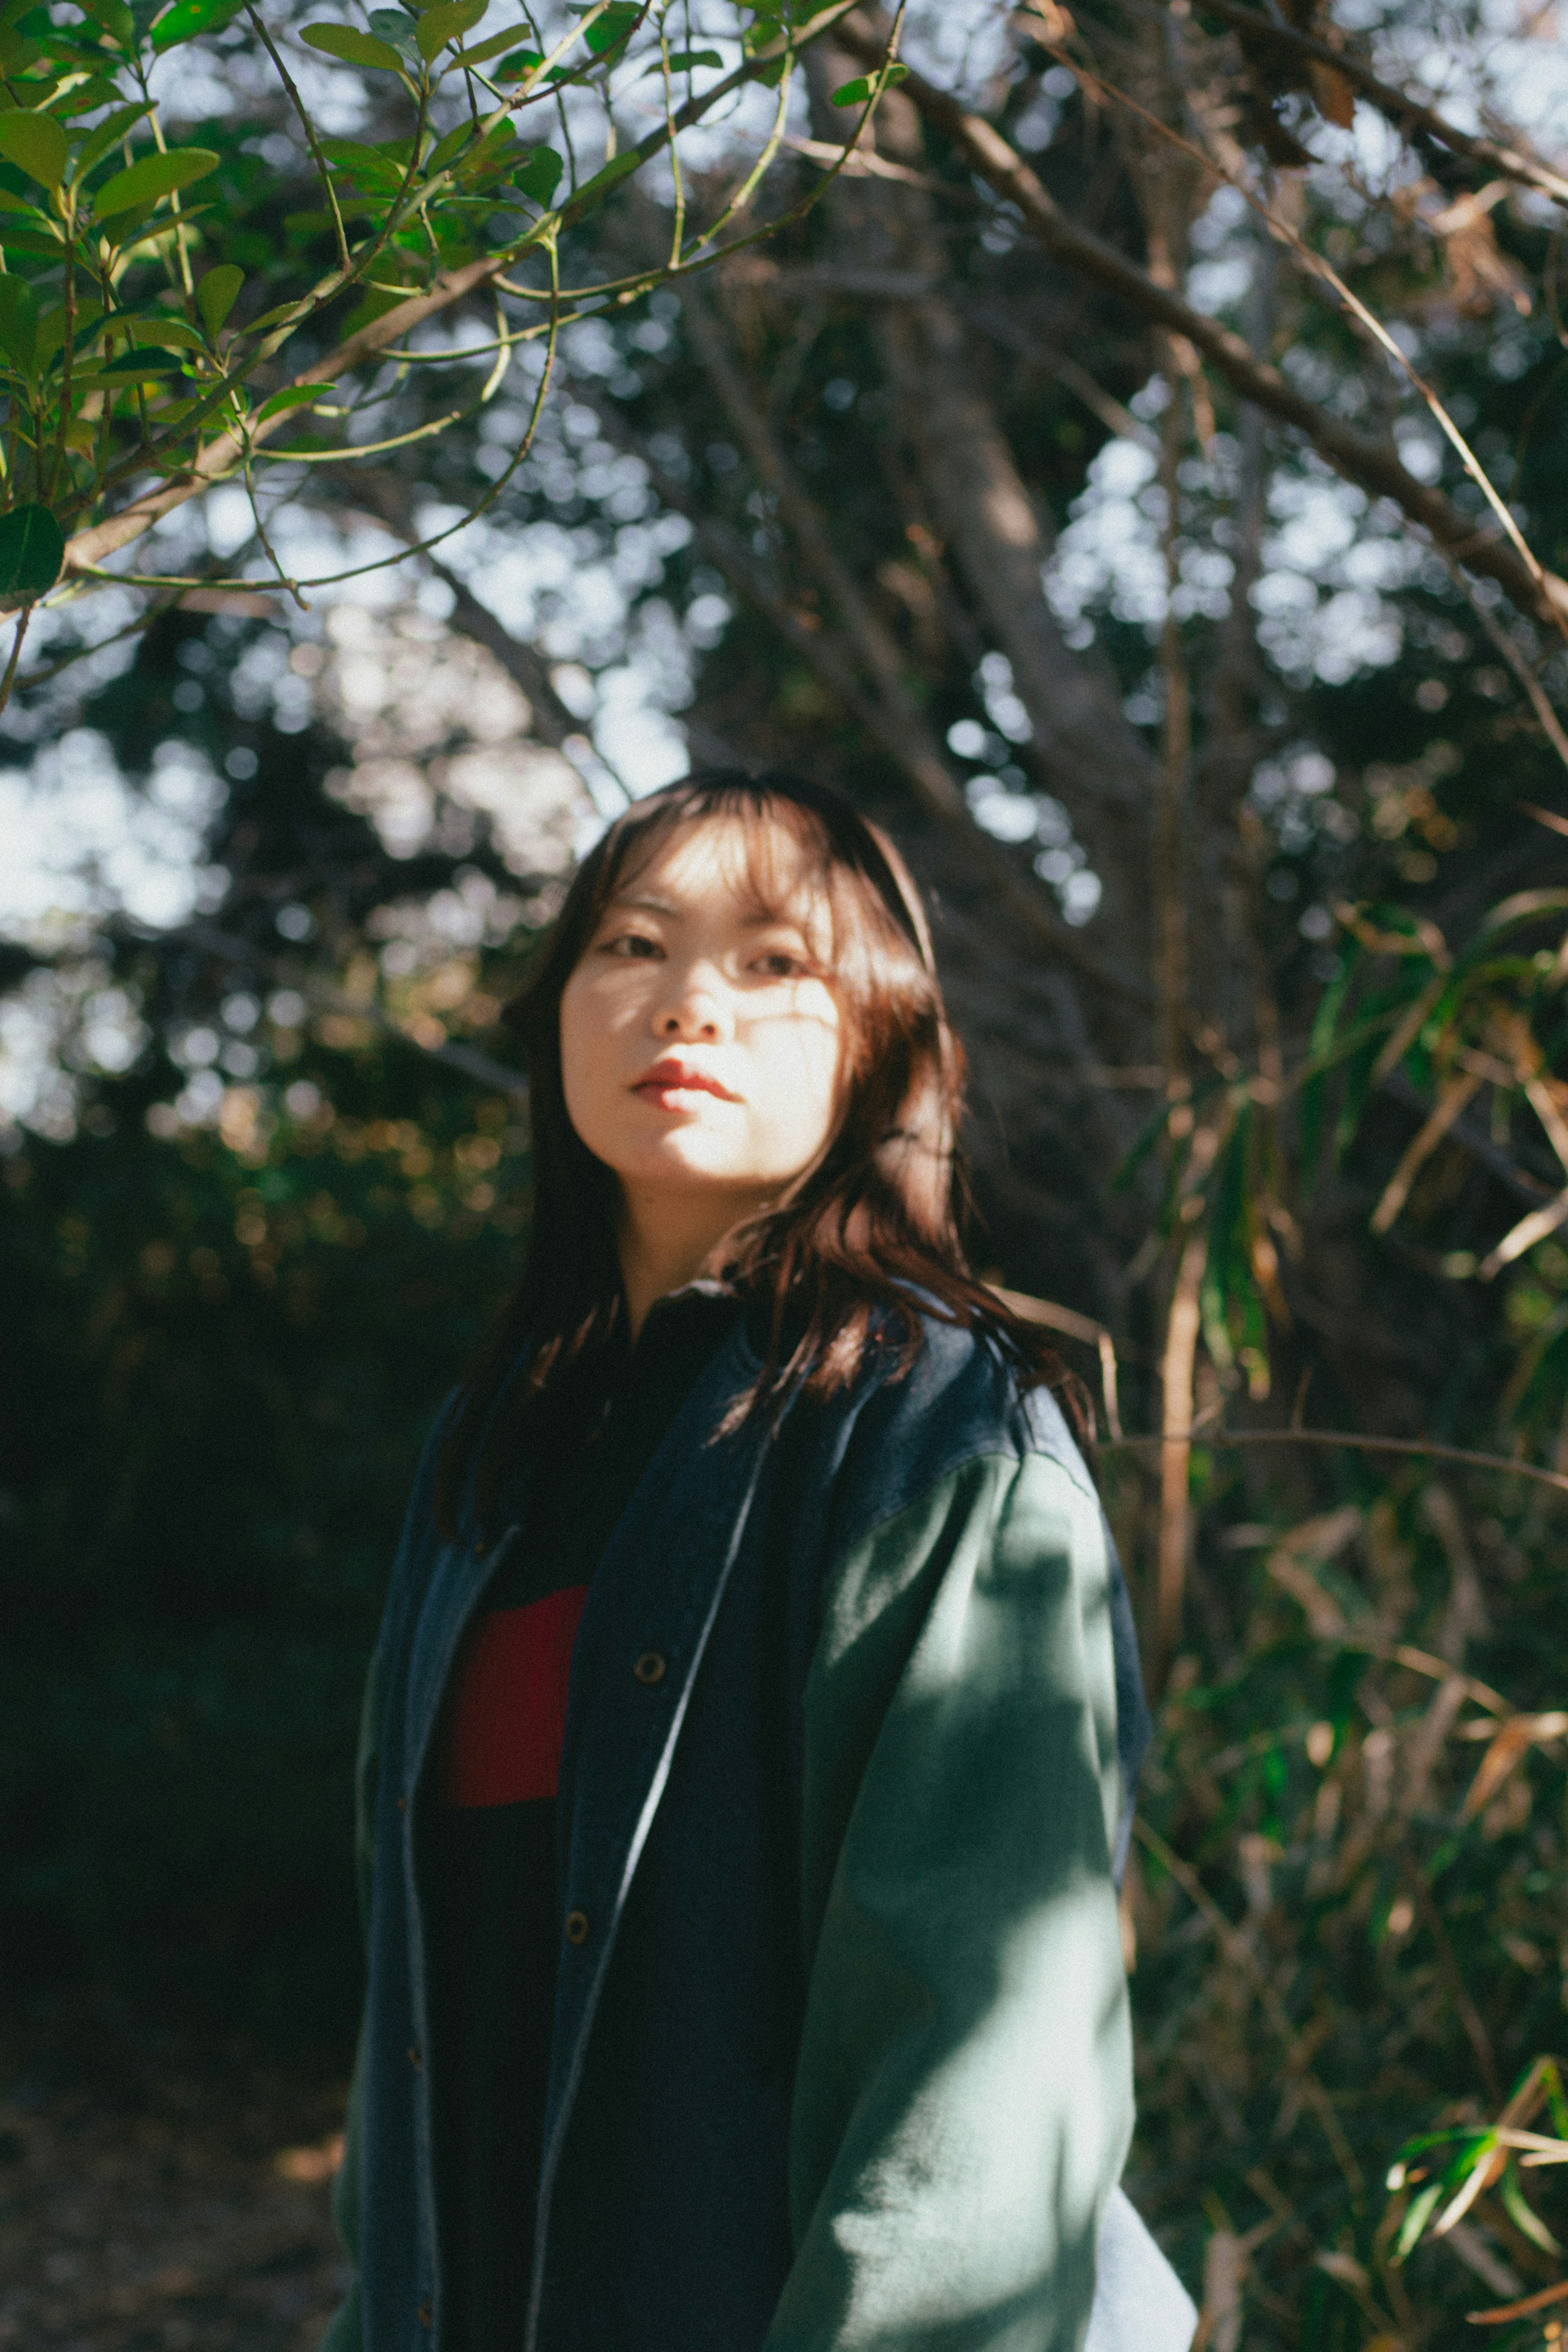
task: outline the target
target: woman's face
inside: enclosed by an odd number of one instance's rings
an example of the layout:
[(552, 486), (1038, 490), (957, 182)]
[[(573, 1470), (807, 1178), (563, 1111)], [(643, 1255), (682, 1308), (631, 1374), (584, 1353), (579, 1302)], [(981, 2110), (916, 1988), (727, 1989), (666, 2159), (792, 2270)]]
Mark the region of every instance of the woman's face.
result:
[(716, 818), (678, 824), (625, 877), (565, 987), (559, 1013), (567, 1113), (583, 1144), (618, 1176), (630, 1201), (675, 1193), (739, 1219), (768, 1204), (819, 1157), (835, 1128), (841, 1050), (841, 1008), (827, 964), (827, 911), (806, 853), (785, 825), (774, 824), (764, 848), (775, 887), (775, 912), (762, 912), (748, 881), (746, 832), (737, 821)]

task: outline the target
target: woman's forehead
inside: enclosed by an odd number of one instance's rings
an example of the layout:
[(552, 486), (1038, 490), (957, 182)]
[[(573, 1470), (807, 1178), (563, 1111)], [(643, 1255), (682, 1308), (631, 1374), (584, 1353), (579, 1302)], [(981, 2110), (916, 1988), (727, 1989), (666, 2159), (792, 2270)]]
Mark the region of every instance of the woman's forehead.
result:
[(821, 848), (794, 826), (769, 812), (741, 816), (725, 814), (678, 819), (655, 828), (651, 841), (632, 845), (613, 893), (613, 904), (642, 904), (676, 915), (726, 911), (744, 919), (783, 918), (804, 923), (828, 920), (829, 908)]

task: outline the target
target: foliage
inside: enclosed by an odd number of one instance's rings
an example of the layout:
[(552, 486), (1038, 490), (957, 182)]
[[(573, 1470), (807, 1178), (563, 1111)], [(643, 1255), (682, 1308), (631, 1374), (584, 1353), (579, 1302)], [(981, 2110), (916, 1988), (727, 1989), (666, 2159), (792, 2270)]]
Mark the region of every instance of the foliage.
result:
[[(309, 1940), (321, 2025), (352, 2008), (342, 1796), (359, 1655), (418, 1432), (510, 1259), (509, 1194), (465, 1212), (442, 1153), (504, 1132), (498, 1081), (419, 1059), (421, 1041), (506, 1058), (492, 1033), (561, 868), (511, 850), (454, 781), (478, 735), (397, 740), (466, 639), (506, 670), (581, 779), (580, 841), (643, 749), (615, 717), (634, 677), (650, 733), (822, 774), (892, 826), (939, 901), (939, 955), (976, 1074), (977, 1263), (1114, 1342), (1127, 1430), (1101, 1472), (1155, 1671), (1171, 1632), (1131, 1909), (1143, 2117), (1134, 2190), (1201, 2294), (1212, 2352), (1369, 2352), (1458, 2341), (1463, 2313), (1534, 2294), (1568, 2238), (1551, 2167), (1507, 2166), (1436, 2236), (1563, 2045), (1563, 1723), (1558, 1491), (1500, 1466), (1511, 1454), (1568, 1475), (1561, 761), (1542, 722), (1568, 674), (1539, 604), (1450, 567), (1380, 491), (1317, 453), (1345, 419), (1396, 444), (1477, 540), (1481, 494), (1413, 395), (1236, 193), (1242, 186), (1397, 331), (1408, 356), (1560, 569), (1566, 541), (1554, 215), (1525, 145), (1523, 181), (1343, 77), (1415, 84), (1431, 12), (1402, 4), (1311, 71), (1233, 0), (1192, 13), (1034, 10), (985, 49), (978, 13), (917, 15), (911, 72), (882, 75), (873, 156), (813, 202), (867, 61), (827, 27), (752, 202), (772, 231), (703, 278), (567, 321), (546, 405), (533, 359), (475, 410), (473, 357), (436, 344), (359, 377), (341, 436), (401, 442), (393, 467), (319, 463), (299, 418), (257, 513), (275, 556), (306, 511), (349, 539), (363, 497), (395, 553), (486, 509), (421, 572), (427, 674), (373, 741), (355, 720), (330, 591), (305, 609), (164, 613), (144, 637), (93, 649), (87, 604), (46, 604), (33, 626), (50, 653), (82, 659), (9, 714), (16, 756), (85, 727), (131, 794), (174, 746), (219, 778), (192, 865), (212, 895), (165, 929), (102, 913), (18, 926), (6, 978), (87, 1009), (67, 1023), (55, 1141), (21, 1132), (7, 1246), (49, 1371), (14, 1484), (19, 1561), (43, 1559), (77, 1612), (18, 1653), (50, 1708), (19, 1718), (57, 1793), (10, 1895), (37, 1969), (167, 1987), (204, 1978), (214, 2002), (272, 2031)], [(325, 282), (336, 235), (311, 158), (256, 197), (234, 318)], [(669, 271), (673, 188), (569, 219), (542, 180), (574, 284), (629, 290)], [(207, 1516), (165, 1538), (175, 1412), (123, 1369), (141, 1341), (168, 1381), (187, 1353), (250, 1486), (182, 1476)], [(292, 1822), (286, 1853), (258, 1833), (253, 1895), (159, 1746), (163, 1710)], [(927, 100), (942, 76), (1075, 228), (1124, 264), (1122, 292), (1030, 234)], [(1304, 424), (1277, 429), (1139, 302), (1155, 263), (1309, 403)], [(420, 70), (364, 68), (369, 129), (327, 175), (369, 206)], [(188, 1563), (243, 1504), (331, 1535), (315, 1566), (287, 1533), (211, 1583)], [(1444, 18), (1457, 86), (1494, 131), (1507, 106), (1479, 9)], [(1469, 1448), (1500, 1466), (1307, 1450), (1289, 1424)], [(204, 546), (193, 523), (171, 574), (253, 586), (290, 564)], [(756, 166), (716, 142), (684, 184), (710, 229)], [(139, 1027), (128, 1074), (95, 1062), (91, 1004), (117, 993)], [(99, 1904), (133, 1830), (167, 1909)], [(60, 1496), (129, 1496), (81, 1567)], [(458, 953), (417, 925), (444, 897), (489, 909)], [(183, 1300), (175, 1344), (136, 1255), (160, 1243)], [(301, 1941), (248, 1969), (246, 1939), (292, 1909)], [(287, 1311), (297, 1268), (319, 1267), (320, 1320)], [(428, 820), (400, 834), (399, 793), (428, 792)]]
[(1254, 1495), (1218, 1454), (1200, 1461), (1206, 1504), (1198, 1608), (1173, 1674), (1133, 1873), (1141, 2102), (1134, 2186), (1218, 2311), (1247, 2309), (1249, 2344), (1328, 2347), (1446, 2343), (1469, 2309), (1500, 2305), (1560, 2277), (1564, 2214), (1556, 2174), (1491, 2160), (1510, 2129), (1522, 2134), (1556, 2077), (1535, 2053), (1561, 2047), (1564, 1751), (1555, 1560), (1563, 1506), (1493, 1476), (1461, 1507), (1452, 1489), (1410, 1470), (1391, 1486), (1350, 1467), (1334, 1482), (1339, 1499), (1299, 1524), (1259, 1522)]
[(435, 1071), (411, 1087), (399, 1064), (364, 1055), (334, 1108), (303, 1076), (277, 1125), (148, 1148), (136, 1084), (111, 1130), (10, 1160), (1, 1246), (13, 1367), (26, 1367), (7, 1419), (3, 1570), (5, 1862), (1, 1889), (11, 2000), (90, 1984), (150, 2011), (262, 2032), (281, 2047), (342, 2047), (358, 1994), (358, 1932), (347, 1862), (352, 1737), (363, 1666), (415, 1456), (444, 1392), (512, 1272), (527, 1157), (510, 1105)]
[[(7, 404), (0, 433), (0, 607), (28, 607), (68, 569), (78, 580), (194, 490), (268, 457), (322, 463), (379, 456), (470, 418), (498, 393), (515, 352), (538, 341), (547, 352), (532, 411), (536, 422), (561, 319), (620, 302), (706, 259), (757, 175), (689, 232), (680, 205), (669, 254), (650, 270), (608, 284), (562, 285), (560, 238), (716, 105), (752, 80), (778, 85), (781, 110), (797, 53), (840, 8), (739, 6), (733, 14), (741, 62), (695, 92), (718, 54), (672, 48), (662, 7), (594, 0), (550, 43), (529, 15), (473, 40), (489, 0), (374, 11), (371, 33), (333, 22), (305, 24), (297, 37), (313, 51), (388, 82), (384, 140), (319, 138), (270, 26), (247, 0), (75, 0), (68, 16), (14, 0), (0, 25), (0, 57), (15, 104), (0, 114), (0, 385)], [(194, 42), (214, 43), (224, 62), (258, 46), (298, 116), (316, 175), (318, 213), (292, 215), (281, 254), (261, 228), (279, 188), (243, 128), (214, 130), (216, 145), (167, 145), (152, 77), (162, 59)], [(419, 324), (470, 294), (491, 297), (495, 321), (464, 357), (483, 368), (459, 408), (410, 431), (377, 434), (376, 415), (420, 354), (403, 344)], [(651, 73), (662, 79), (664, 120), (633, 148), (616, 148), (614, 102)], [(563, 100), (571, 92), (595, 102), (610, 130), (605, 162), (580, 170)], [(308, 409), (325, 432), (293, 429), (287, 451), (266, 447), (282, 425)], [(540, 132), (539, 108), (565, 125), (564, 153)], [(862, 115), (874, 104), (885, 75), (859, 83)], [(510, 472), (532, 443), (532, 422), (514, 450)]]

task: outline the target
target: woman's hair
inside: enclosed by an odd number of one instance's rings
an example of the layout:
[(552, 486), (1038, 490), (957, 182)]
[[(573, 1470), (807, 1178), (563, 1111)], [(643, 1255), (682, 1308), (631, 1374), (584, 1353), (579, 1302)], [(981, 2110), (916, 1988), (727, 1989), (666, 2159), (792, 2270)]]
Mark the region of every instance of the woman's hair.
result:
[(734, 1405), (727, 1427), (758, 1411), (776, 1412), (792, 1389), (823, 1399), (849, 1387), (872, 1347), (892, 1347), (894, 1374), (909, 1370), (922, 1347), (921, 1309), (994, 1336), (1022, 1385), (1056, 1388), (1082, 1430), (1082, 1391), (1036, 1327), (1014, 1315), (968, 1271), (958, 1230), (968, 1200), (957, 1148), (965, 1057), (946, 1020), (925, 913), (913, 880), (890, 839), (836, 793), (782, 771), (705, 770), (629, 807), (584, 859), (533, 970), (505, 1017), (521, 1038), (530, 1079), (533, 1207), (523, 1278), (480, 1349), (457, 1398), (436, 1471), (437, 1519), (454, 1533), (471, 1478), (479, 1524), (488, 1521), (526, 1433), (569, 1444), (625, 1318), (616, 1241), (617, 1178), (580, 1139), (567, 1113), (559, 1045), (561, 994), (616, 895), (678, 826), (718, 819), (742, 827), (748, 882), (763, 909), (778, 908), (770, 850), (780, 826), (793, 837), (826, 912), (844, 1040), (837, 1124), (821, 1156), (774, 1209), (747, 1222), (734, 1236), (725, 1276), (764, 1315), (768, 1337), (758, 1380)]

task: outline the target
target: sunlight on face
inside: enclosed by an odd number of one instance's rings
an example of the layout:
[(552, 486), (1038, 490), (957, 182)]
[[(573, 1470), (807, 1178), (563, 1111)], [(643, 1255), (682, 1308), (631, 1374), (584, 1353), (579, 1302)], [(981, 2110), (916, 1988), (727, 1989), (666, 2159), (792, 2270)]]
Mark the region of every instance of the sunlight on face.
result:
[(766, 866), (775, 885), (772, 909), (760, 908), (747, 872), (746, 832), (737, 821), (717, 818), (680, 824), (626, 877), (566, 986), (560, 1007), (564, 1097), (573, 1127), (589, 1150), (620, 1177), (625, 1196), (705, 1195), (739, 1217), (766, 1206), (817, 1160), (834, 1129), (841, 1055), (841, 1012), (830, 970), (826, 908), (804, 850), (784, 825), (768, 828)]

